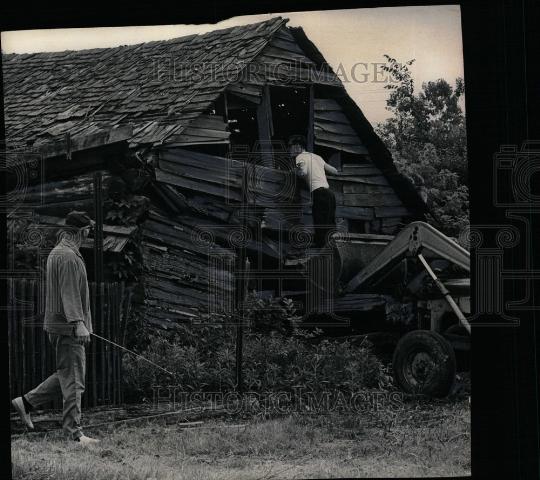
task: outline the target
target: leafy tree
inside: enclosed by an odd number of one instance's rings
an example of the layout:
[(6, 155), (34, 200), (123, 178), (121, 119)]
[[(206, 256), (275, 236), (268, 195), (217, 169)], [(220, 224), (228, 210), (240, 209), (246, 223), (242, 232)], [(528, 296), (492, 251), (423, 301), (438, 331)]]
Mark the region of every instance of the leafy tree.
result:
[(469, 224), (468, 186), (465, 116), (458, 102), (465, 91), (463, 79), (457, 78), (453, 87), (444, 78), (423, 83), (420, 92), (414, 93), (414, 82), (409, 67), (414, 63), (414, 59), (402, 64), (386, 54), (387, 63), (383, 68), (397, 81), (384, 87), (392, 90), (388, 99), (386, 109), (393, 113), (392, 117), (377, 125), (376, 130), (391, 152), (398, 170), (412, 181), (425, 198), (431, 213), (428, 219), (447, 235), (457, 237), (460, 231)]

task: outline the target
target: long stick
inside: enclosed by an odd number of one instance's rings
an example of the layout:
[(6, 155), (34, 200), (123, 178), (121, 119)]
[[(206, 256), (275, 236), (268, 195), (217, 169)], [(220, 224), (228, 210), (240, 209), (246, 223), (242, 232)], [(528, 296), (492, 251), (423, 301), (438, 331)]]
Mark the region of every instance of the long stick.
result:
[(94, 333), (91, 333), (91, 335), (97, 338), (121, 349), (136, 356), (137, 357), (151, 364), (157, 368), (165, 372), (170, 375), (175, 376), (177, 376), (175, 374), (169, 371), (153, 362), (142, 356), (116, 343), (106, 338), (100, 336)]

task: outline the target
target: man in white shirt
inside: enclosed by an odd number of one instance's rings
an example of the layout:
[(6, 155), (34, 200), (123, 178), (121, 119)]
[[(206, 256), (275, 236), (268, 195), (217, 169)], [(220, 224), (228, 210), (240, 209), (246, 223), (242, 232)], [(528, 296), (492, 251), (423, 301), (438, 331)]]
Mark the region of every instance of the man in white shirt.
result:
[(335, 216), (336, 202), (334, 194), (330, 188), (326, 176), (326, 172), (336, 175), (338, 174), (338, 170), (324, 161), (320, 156), (306, 151), (306, 139), (301, 135), (293, 135), (289, 140), (289, 150), (295, 161), (298, 175), (305, 179), (312, 196), (312, 211), (314, 231), (314, 243), (317, 248), (324, 248), (330, 240), (329, 236), (336, 226)]

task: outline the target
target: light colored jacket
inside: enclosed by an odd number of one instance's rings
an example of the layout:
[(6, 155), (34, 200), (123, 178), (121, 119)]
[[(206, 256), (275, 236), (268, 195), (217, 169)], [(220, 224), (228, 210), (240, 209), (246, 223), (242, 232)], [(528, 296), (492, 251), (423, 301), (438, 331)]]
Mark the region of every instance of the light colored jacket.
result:
[(85, 263), (76, 245), (63, 238), (48, 255), (46, 270), (46, 299), (44, 325), (44, 330), (48, 332), (63, 335), (74, 335), (75, 328), (78, 322), (83, 322), (90, 333), (92, 333), (92, 324), (90, 308), (90, 298)]

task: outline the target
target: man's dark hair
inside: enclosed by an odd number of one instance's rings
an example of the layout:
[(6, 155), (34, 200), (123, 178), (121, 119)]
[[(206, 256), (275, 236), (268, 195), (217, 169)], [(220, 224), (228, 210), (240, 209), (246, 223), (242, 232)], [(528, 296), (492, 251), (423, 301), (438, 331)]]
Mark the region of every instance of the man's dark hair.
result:
[(299, 145), (303, 148), (305, 149), (307, 144), (305, 136), (301, 135), (293, 135), (289, 138), (288, 143), (289, 146), (295, 145)]

